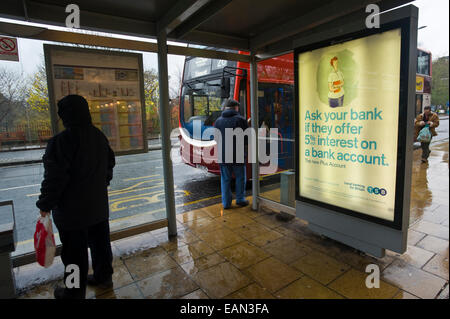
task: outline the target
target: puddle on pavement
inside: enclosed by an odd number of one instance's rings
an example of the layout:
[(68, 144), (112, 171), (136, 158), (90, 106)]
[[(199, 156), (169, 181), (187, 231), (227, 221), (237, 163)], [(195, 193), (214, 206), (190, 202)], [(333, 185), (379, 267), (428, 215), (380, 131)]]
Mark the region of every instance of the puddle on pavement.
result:
[(449, 166), (448, 157), (449, 143), (446, 141), (432, 144), (430, 156), (427, 163), (421, 163), (421, 157), (422, 151), (419, 149), (414, 151), (412, 168), (411, 205), (410, 224), (414, 223), (417, 219), (421, 218), (425, 210), (432, 210), (441, 204), (437, 201), (438, 197), (443, 195), (444, 191), (447, 192), (449, 180), (448, 179), (448, 172)]

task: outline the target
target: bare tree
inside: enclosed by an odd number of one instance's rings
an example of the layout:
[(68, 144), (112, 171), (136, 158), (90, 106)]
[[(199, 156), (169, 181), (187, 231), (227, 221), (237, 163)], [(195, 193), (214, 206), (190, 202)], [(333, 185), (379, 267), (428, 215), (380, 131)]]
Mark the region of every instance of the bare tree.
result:
[(0, 123), (7, 118), (7, 116), (11, 114), (14, 108), (21, 104), (25, 100), (27, 83), (26, 78), (22, 72), (16, 71), (2, 67), (0, 70)]
[(176, 69), (172, 75), (171, 74), (170, 80), (172, 80), (170, 86), (170, 98), (173, 99), (177, 98), (180, 94), (180, 92), (183, 80), (182, 78), (183, 74), (183, 72), (182, 68), (178, 65), (177, 64)]

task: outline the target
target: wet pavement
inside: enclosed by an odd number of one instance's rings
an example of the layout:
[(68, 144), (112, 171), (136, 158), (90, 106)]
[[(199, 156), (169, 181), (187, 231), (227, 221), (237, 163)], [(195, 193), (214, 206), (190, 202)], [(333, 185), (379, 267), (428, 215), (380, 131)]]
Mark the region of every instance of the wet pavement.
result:
[[(169, 241), (166, 228), (113, 242), (115, 273), (113, 277), (114, 287), (108, 290), (88, 289), (87, 298), (246, 298), (250, 299), (273, 298), (373, 298), (415, 299), (420, 298), (449, 298), (449, 227), (449, 179), (448, 142), (433, 143), (429, 164), (420, 164), (420, 150), (414, 151), (410, 229), (408, 239), (408, 250), (403, 256), (389, 251), (382, 259), (368, 256), (335, 241), (318, 236), (308, 230), (306, 223), (298, 219), (287, 221), (278, 221), (276, 212), (265, 210), (254, 212), (248, 207), (222, 211), (220, 203), (186, 212), (177, 216), (179, 236)], [(62, 274), (62, 265), (58, 257), (53, 266), (46, 270), (33, 264), (14, 269), (18, 286), (23, 290), (22, 298), (52, 298), (53, 288)], [(365, 286), (366, 276), (365, 269), (368, 264), (377, 264), (381, 272), (380, 287), (369, 289)], [(40, 280), (50, 281), (30, 290), (26, 288), (33, 280), (35, 284)]]
[[(164, 191), (162, 155), (161, 150), (155, 150), (147, 153), (116, 157), (116, 166), (114, 170), (114, 176), (109, 189), (110, 219), (111, 230), (113, 231), (135, 226), (165, 218), (165, 195)], [(13, 256), (34, 251), (33, 239), (38, 212), (35, 203), (40, 193), (40, 186), (43, 175), (43, 167), (41, 162), (29, 165), (0, 167), (0, 201), (13, 199), (15, 211), (18, 244)], [(177, 213), (180, 213), (220, 202), (220, 177), (189, 166), (181, 162), (179, 154), (179, 148), (173, 147), (172, 152), (176, 207)], [(276, 188), (276, 177), (264, 179), (263, 185), (273, 184)], [(5, 216), (0, 215), (0, 223), (4, 222)], [(55, 238), (59, 245), (59, 239), (56, 232)]]
[[(117, 157), (114, 172), (114, 177), (109, 188), (110, 222), (112, 231), (142, 224), (165, 218), (165, 198), (162, 167), (162, 157), (161, 150), (156, 150), (148, 153)], [(15, 211), (18, 245), (13, 255), (19, 255), (33, 250), (33, 236), (38, 212), (35, 203), (40, 193), (40, 185), (43, 175), (43, 164), (34, 164), (15, 167), (0, 167), (0, 200), (13, 200)], [(177, 212), (182, 212), (220, 201), (219, 177), (196, 169), (177, 161), (177, 149), (174, 147), (174, 177)], [(59, 238), (56, 233), (56, 240), (59, 245)], [(0, 216), (0, 224), (3, 220), (4, 216)]]

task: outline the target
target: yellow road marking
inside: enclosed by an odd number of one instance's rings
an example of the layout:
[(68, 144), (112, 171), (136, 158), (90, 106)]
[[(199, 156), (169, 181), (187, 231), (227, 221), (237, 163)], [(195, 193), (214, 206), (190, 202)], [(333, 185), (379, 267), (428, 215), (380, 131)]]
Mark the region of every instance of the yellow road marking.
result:
[(153, 175), (138, 177), (125, 179), (122, 181), (130, 181), (135, 180), (144, 179), (157, 176), (161, 176), (158, 174), (154, 175)]
[(121, 197), (114, 199), (110, 199), (109, 202), (112, 203), (119, 201), (131, 199), (138, 197), (141, 197), (154, 194), (157, 193), (159, 193), (163, 190), (156, 190), (158, 191), (151, 192), (140, 194), (133, 195), (125, 197)]
[[(122, 210), (129, 209), (151, 204), (156, 202), (152, 201), (152, 197), (145, 196), (147, 197), (141, 197), (124, 200), (119, 201), (110, 205), (110, 211), (113, 212), (124, 211)], [(140, 200), (145, 200), (146, 202), (144, 203), (136, 204), (128, 206), (121, 207), (119, 208), (118, 206), (124, 203), (137, 201)]]
[[(133, 198), (143, 196), (154, 194), (160, 192), (164, 192), (164, 190), (159, 190), (154, 192), (150, 192), (141, 194), (132, 195), (127, 197), (121, 197), (113, 199), (110, 199), (110, 202), (113, 202), (121, 200)], [(163, 184), (160, 184), (156, 185), (139, 189), (137, 189), (134, 191), (148, 189), (159, 187), (164, 185)], [(185, 190), (176, 190), (174, 191), (177, 192), (184, 192), (185, 194), (185, 196), (187, 196), (191, 194), (189, 191)], [(177, 188), (176, 184), (175, 186), (175, 189)]]
[[(17, 241), (17, 245), (24, 245), (26, 244), (34, 241), (34, 238), (31, 239), (18, 242)], [(59, 233), (54, 233), (55, 240), (56, 242), (56, 238), (59, 237)]]
[(186, 206), (200, 202), (205, 201), (211, 199), (213, 199), (221, 197), (221, 195), (217, 195), (215, 196), (209, 197), (198, 200), (193, 201), (186, 203), (178, 205), (181, 207), (182, 206)]
[[(165, 208), (161, 208), (161, 209), (154, 210), (149, 212), (141, 213), (114, 219), (109, 221), (111, 222), (109, 223), (114, 223), (125, 220), (133, 218), (137, 216), (140, 216), (148, 214), (151, 215), (165, 210)], [(198, 200), (176, 205), (176, 207), (182, 207), (186, 206), (211, 199), (215, 199), (216, 198), (221, 197), (221, 195), (217, 195), (215, 196), (209, 197)], [(28, 239), (30, 240), (26, 240), (18, 242), (17, 245), (24, 245), (30, 242), (33, 242), (34, 239)], [(58, 232), (53, 235), (58, 236)]]
[(259, 177), (259, 180), (263, 180), (264, 178), (280, 174), (284, 172), (288, 171), (290, 170), (284, 170), (271, 174), (269, 174)]
[[(160, 183), (156, 185), (148, 187), (134, 189), (134, 188), (146, 183), (151, 182), (149, 181), (142, 181), (144, 182), (140, 182), (132, 186), (122, 189), (111, 191), (107, 192), (109, 196), (113, 196), (142, 190), (147, 189), (158, 187), (163, 185), (163, 183)], [(28, 194), (25, 196), (29, 197), (38, 196), (41, 194), (39, 193), (37, 193), (35, 194)], [(164, 179), (154, 179), (156, 180), (151, 180), (154, 181), (161, 181)]]
[[(123, 198), (116, 200), (111, 204), (110, 203), (110, 208), (111, 212), (115, 212), (120, 211), (127, 209), (139, 207), (160, 202), (161, 202), (160, 197), (165, 194), (164, 190), (146, 194), (144, 194), (135, 196), (131, 196), (125, 199)], [(128, 206), (120, 207), (119, 209), (119, 205), (129, 202), (138, 201), (140, 200), (144, 200), (147, 202)], [(184, 190), (175, 190), (175, 196), (188, 196), (190, 193)], [(153, 195), (151, 196), (141, 196), (143, 195)]]
[(115, 194), (108, 193), (109, 196), (113, 196), (120, 195), (128, 193), (136, 192), (150, 189), (154, 188), (161, 187), (165, 184), (162, 183), (160, 183), (153, 186), (146, 187), (133, 189), (131, 190), (126, 191), (122, 191), (119, 193), (113, 193)]
[[(116, 222), (132, 218), (138, 216), (147, 215), (145, 214), (150, 214), (150, 215), (155, 213), (160, 212), (165, 210), (165, 208), (161, 208), (153, 211), (143, 213), (135, 214), (128, 216), (127, 216), (120, 218), (115, 219), (110, 221), (110, 223)], [(221, 195), (218, 195), (206, 198), (186, 203), (176, 205), (176, 207), (182, 207), (193, 204), (198, 202), (205, 201), (207, 200), (216, 198), (221, 197)]]
[[(138, 187), (139, 186), (150, 182), (152, 181), (141, 181), (143, 182), (138, 182), (138, 183), (133, 185), (126, 188), (113, 191), (110, 191), (109, 193), (110, 195), (115, 194), (120, 194), (122, 192), (131, 190)], [(163, 179), (158, 179), (158, 181), (162, 180)]]
[[(30, 240), (26, 240), (19, 242), (17, 242), (17, 245), (24, 245), (30, 242), (32, 242), (35, 240), (33, 239), (28, 239)], [(58, 234), (54, 234), (55, 236)]]

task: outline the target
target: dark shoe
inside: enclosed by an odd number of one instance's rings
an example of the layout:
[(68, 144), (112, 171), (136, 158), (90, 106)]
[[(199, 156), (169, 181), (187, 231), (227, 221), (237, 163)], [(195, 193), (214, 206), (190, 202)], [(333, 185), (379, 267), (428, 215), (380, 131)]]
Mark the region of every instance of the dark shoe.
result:
[(223, 208), (224, 210), (228, 210), (231, 209), (231, 206), (224, 206)]
[(61, 287), (57, 287), (54, 291), (54, 298), (57, 299), (85, 299), (85, 290), (84, 292), (79, 289), (74, 289), (73, 291), (75, 292), (68, 292), (71, 290), (66, 288)]
[(106, 280), (101, 282), (99, 282), (95, 279), (93, 275), (88, 275), (87, 278), (87, 283), (89, 286), (93, 286), (98, 287), (102, 289), (108, 289), (113, 287), (113, 284), (112, 277), (110, 277)]
[(236, 205), (243, 207), (247, 206), (249, 205), (249, 201), (247, 200), (243, 201), (245, 202), (236, 202)]
[(60, 287), (56, 287), (58, 288), (55, 288), (54, 293), (54, 298), (57, 299), (66, 299), (64, 298), (65, 294), (65, 288)]

